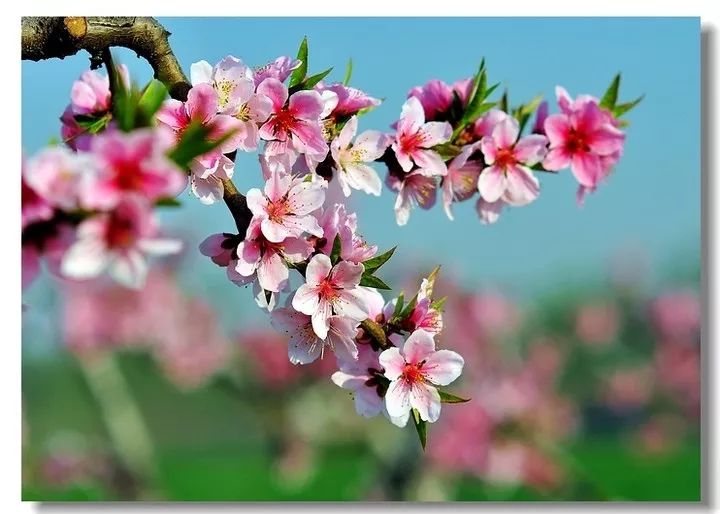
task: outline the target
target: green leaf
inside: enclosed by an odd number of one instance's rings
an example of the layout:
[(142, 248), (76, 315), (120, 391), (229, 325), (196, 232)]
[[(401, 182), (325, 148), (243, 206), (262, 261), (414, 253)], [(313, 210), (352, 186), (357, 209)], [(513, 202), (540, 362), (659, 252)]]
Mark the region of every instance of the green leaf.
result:
[(105, 129), (108, 123), (112, 118), (112, 116), (108, 114), (99, 118), (88, 116), (84, 116), (80, 115), (74, 117), (76, 122), (83, 130), (83, 133), (92, 134), (96, 134)]
[(363, 262), (364, 269), (366, 274), (372, 274), (389, 260), (392, 256), (397, 247), (397, 245), (389, 250), (380, 255), (374, 257)]
[(158, 207), (178, 207), (182, 205), (180, 201), (176, 198), (172, 197), (164, 197), (166, 198), (161, 198), (154, 203)]
[(346, 86), (348, 86), (352, 76), (353, 68), (353, 63), (352, 58), (350, 58), (347, 63), (344, 77), (343, 84)]
[(395, 307), (391, 318), (397, 318), (400, 314), (402, 311), (404, 303), (404, 293), (399, 293), (401, 294), (397, 297)]
[(440, 311), (443, 309), (448, 297), (446, 296), (432, 302), (431, 304), (431, 308)]
[(621, 104), (615, 106), (612, 112), (614, 117), (618, 118), (631, 110), (639, 104), (643, 100), (645, 95), (644, 94), (639, 97), (633, 101)]
[(509, 107), (508, 92), (506, 88), (500, 100), (499, 105), (499, 109), (507, 113), (509, 113)]
[(313, 75), (302, 81), (300, 85), (300, 89), (306, 90), (311, 89), (316, 85), (323, 79), (332, 72), (333, 68), (332, 67), (317, 74)]
[(163, 83), (153, 78), (145, 87), (138, 101), (138, 110), (143, 122), (145, 126), (149, 126), (155, 114), (161, 106), (167, 95), (167, 89)]
[(454, 130), (451, 139), (451, 141), (456, 139), (463, 131), (465, 127), (476, 120), (482, 114), (491, 108), (495, 104), (489, 105), (483, 102), (499, 85), (498, 83), (487, 89), (487, 74), (485, 69), (484, 58), (477, 73), (474, 78), (472, 92), (467, 106), (460, 120)]
[(236, 130), (229, 131), (217, 140), (209, 140), (210, 130), (211, 129), (194, 120), (184, 131), (180, 141), (176, 146), (169, 154), (169, 158), (175, 162), (181, 169), (186, 170), (189, 168), (191, 162), (194, 158), (204, 154), (214, 149), (233, 136)]
[(413, 408), (412, 411), (412, 416), (413, 420), (419, 439), (421, 445), (424, 452), (426, 447), (427, 435), (427, 423), (421, 419), (417, 410)]
[(438, 389), (438, 391), (442, 403), (462, 403), (469, 402), (471, 399), (466, 399), (452, 394)]
[(334, 239), (330, 257), (331, 262), (333, 266), (340, 260), (342, 251), (342, 245), (341, 241), (340, 234), (337, 234)]
[(376, 289), (391, 290), (392, 288), (385, 283), (379, 278), (375, 276), (371, 275), (362, 275), (359, 285), (362, 286), (375, 288)]
[(417, 299), (418, 297), (417, 292), (411, 299), (409, 303), (405, 306), (399, 316), (400, 319), (403, 319), (409, 316), (417, 305)]
[(612, 111), (615, 107), (617, 100), (621, 77), (619, 72), (614, 78), (610, 85), (603, 96), (600, 102), (599, 107), (607, 109)]
[(301, 64), (291, 75), (289, 83), (289, 87), (292, 87), (302, 82), (306, 76), (308, 68), (308, 46), (307, 37), (304, 37), (300, 45), (297, 55), (297, 59), (301, 61)]

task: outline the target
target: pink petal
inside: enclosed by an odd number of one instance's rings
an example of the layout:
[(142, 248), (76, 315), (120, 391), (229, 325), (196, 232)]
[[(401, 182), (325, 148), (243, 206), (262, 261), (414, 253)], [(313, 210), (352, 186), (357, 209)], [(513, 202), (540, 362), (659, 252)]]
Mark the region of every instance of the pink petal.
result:
[(494, 224), (499, 218), (504, 203), (501, 199), (493, 203), (485, 201), (481, 196), (476, 203), (476, 210), (482, 224)]
[[(380, 196), (382, 188), (382, 182), (376, 171), (371, 167), (365, 164), (347, 165), (345, 171), (346, 178), (353, 188), (357, 190), (361, 190), (369, 194)], [(344, 175), (339, 173), (338, 178)]]
[(447, 167), (441, 156), (436, 151), (425, 149), (418, 149), (412, 152), (412, 157), (416, 164), (430, 174), (439, 176), (443, 176), (447, 174)]
[(494, 164), (497, 152), (498, 149), (494, 138), (487, 136), (481, 139), (480, 144), (481, 151), (484, 157), (484, 160), (486, 164), (490, 165)]
[(289, 270), (281, 256), (276, 252), (267, 250), (261, 260), (257, 270), (258, 279), (262, 288), (268, 291), (277, 292), (281, 291), (288, 279), (289, 275)]
[(284, 174), (278, 171), (274, 171), (271, 175), (270, 179), (265, 183), (264, 191), (267, 198), (272, 202), (277, 202), (281, 200), (290, 189), (292, 178), (290, 175)]
[(292, 113), (295, 118), (311, 122), (317, 122), (323, 110), (324, 104), (320, 94), (316, 91), (308, 90), (304, 90), (293, 94), (290, 98), (289, 103), (288, 110)]
[(311, 320), (313, 329), (316, 335), (321, 339), (325, 340), (327, 337), (329, 329), (329, 324), (328, 319), (332, 314), (332, 305), (326, 300), (320, 298), (317, 309), (312, 315)]
[(402, 108), (400, 120), (398, 121), (397, 128), (399, 134), (415, 134), (425, 122), (424, 110), (419, 100), (414, 97), (410, 97), (404, 104)]
[(292, 186), (288, 195), (287, 201), (294, 214), (299, 215), (306, 215), (318, 209), (323, 205), (325, 198), (325, 189), (319, 183), (301, 182)]
[(596, 155), (585, 152), (581, 152), (573, 155), (571, 169), (575, 177), (581, 185), (591, 188), (595, 187), (602, 176), (602, 164), (600, 158)]
[(519, 132), (519, 125), (517, 119), (508, 116), (497, 124), (493, 131), (492, 136), (499, 148), (509, 148), (516, 142)]
[(393, 347), (383, 351), (379, 356), (380, 365), (384, 368), (384, 375), (391, 381), (397, 380), (403, 373), (406, 362), (397, 347)]
[(415, 330), (408, 338), (404, 344), (402, 352), (407, 362), (411, 364), (417, 364), (426, 359), (435, 351), (435, 343), (432, 334), (424, 330)]
[(366, 303), (366, 297), (362, 291), (358, 288), (348, 290), (346, 289), (340, 291), (338, 298), (334, 304), (334, 308), (337, 314), (348, 317), (355, 320), (362, 321), (368, 317), (368, 307)]
[(219, 255), (227, 251), (222, 246), (226, 238), (222, 233), (214, 234), (209, 236), (199, 244), (199, 249), (202, 255), (209, 257), (214, 257)]
[(301, 144), (301, 150), (311, 154), (326, 155), (328, 151), (328, 146), (324, 139), (321, 127), (317, 121), (311, 121), (298, 120), (291, 126), (291, 132)]
[(425, 363), (422, 367), (423, 374), (432, 382), (437, 385), (444, 386), (449, 384), (458, 378), (462, 372), (464, 361), (463, 357), (454, 351), (446, 350), (440, 350), (433, 353), (427, 358)]
[(319, 296), (315, 288), (307, 284), (303, 284), (298, 289), (292, 299), (292, 307), (296, 310), (309, 316), (315, 313), (318, 308), (319, 302)]
[(186, 107), (188, 114), (192, 120), (197, 120), (204, 124), (208, 123), (216, 114), (218, 110), (218, 102), (217, 93), (211, 85), (207, 84), (199, 84), (191, 89), (188, 93), (188, 97)]
[(377, 160), (384, 154), (390, 143), (390, 138), (385, 134), (381, 132), (373, 130), (368, 130), (358, 136), (354, 144), (354, 148), (362, 152), (364, 162), (371, 162)]
[(410, 405), (418, 411), (420, 418), (428, 422), (436, 422), (439, 418), (441, 407), (441, 402), (439, 394), (436, 388), (424, 383), (414, 383), (410, 391)]
[(503, 170), (495, 166), (490, 166), (481, 172), (478, 182), (478, 188), (480, 193), (485, 200), (489, 202), (495, 202), (501, 197), (505, 190), (506, 186), (506, 179)]
[(319, 284), (328, 277), (332, 269), (332, 265), (329, 256), (322, 254), (318, 254), (311, 259), (306, 269), (306, 280), (309, 285), (315, 286)]
[(602, 155), (607, 155), (612, 154), (622, 149), (625, 136), (623, 132), (609, 124), (606, 124), (592, 133), (589, 143), (590, 149), (595, 153)]
[(272, 103), (273, 107), (273, 111), (278, 111), (283, 108), (288, 98), (288, 88), (281, 82), (274, 78), (267, 78), (260, 83), (257, 88), (257, 93), (266, 96)]
[(544, 126), (545, 132), (550, 142), (550, 146), (554, 147), (563, 145), (568, 136), (568, 135), (572, 128), (570, 120), (568, 116), (560, 114), (556, 114), (547, 117)]
[(518, 161), (527, 165), (528, 166), (532, 166), (541, 161), (546, 156), (548, 140), (544, 135), (530, 135), (520, 139), (514, 148), (514, 156)]
[(563, 113), (568, 114), (572, 111), (572, 106), (573, 102), (569, 94), (566, 89), (558, 85), (555, 89), (556, 96), (558, 104)]
[(262, 232), (266, 239), (275, 243), (280, 243), (288, 237), (295, 236), (294, 231), (284, 223), (279, 222), (268, 218), (264, 218), (261, 223)]
[(553, 171), (557, 171), (568, 167), (571, 162), (571, 156), (563, 147), (551, 148), (543, 161), (543, 167), (548, 170)]
[(261, 257), (261, 252), (260, 245), (253, 241), (245, 240), (238, 245), (237, 250), (238, 260), (235, 269), (240, 275), (248, 277), (254, 275)]
[(447, 122), (428, 122), (421, 127), (419, 131), (423, 136), (423, 147), (427, 148), (450, 141), (449, 140), (452, 134), (452, 126)]
[(341, 261), (331, 271), (330, 276), (333, 284), (340, 288), (347, 289), (351, 289), (355, 287), (359, 284), (364, 268), (361, 264), (355, 264), (345, 261)]
[(357, 132), (357, 127), (358, 123), (357, 116), (353, 116), (347, 122), (334, 142), (336, 141), (340, 149), (345, 149), (349, 147), (353, 137), (354, 137)]
[(404, 380), (396, 380), (391, 382), (385, 396), (385, 404), (388, 414), (393, 417), (398, 417), (403, 416), (408, 413), (411, 407), (410, 402), (411, 385)]
[(331, 346), (337, 358), (341, 361), (355, 361), (358, 357), (358, 349), (354, 341), (358, 325), (357, 321), (339, 316), (330, 316), (328, 320), (329, 324), (329, 329), (327, 339)]
[(519, 206), (527, 205), (536, 199), (539, 195), (539, 182), (530, 169), (523, 166), (514, 165), (507, 171), (506, 180), (506, 189), (502, 199), (510, 205)]

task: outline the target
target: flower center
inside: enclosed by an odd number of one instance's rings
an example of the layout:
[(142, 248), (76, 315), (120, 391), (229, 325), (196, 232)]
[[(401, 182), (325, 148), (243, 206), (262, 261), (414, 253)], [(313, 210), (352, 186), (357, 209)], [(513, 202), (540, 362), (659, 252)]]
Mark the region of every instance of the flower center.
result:
[(127, 248), (133, 246), (135, 239), (135, 229), (133, 221), (131, 219), (113, 215), (111, 215), (106, 228), (105, 237), (106, 245), (110, 248)]
[(218, 93), (218, 104), (221, 109), (227, 106), (228, 102), (229, 102), (230, 94), (233, 88), (233, 83), (227, 80), (223, 80), (216, 83), (216, 89)]
[(585, 139), (585, 135), (574, 130), (572, 130), (568, 135), (565, 145), (566, 151), (571, 154), (576, 153), (589, 151), (589, 147)]
[(278, 133), (279, 132), (286, 133), (290, 132), (292, 127), (296, 124), (296, 119), (290, 111), (286, 109), (282, 109), (274, 115), (274, 124), (275, 132)]
[(276, 202), (269, 202), (267, 206), (267, 214), (270, 219), (275, 222), (281, 222), (282, 219), (291, 212), (290, 207), (284, 198)]
[(498, 150), (496, 156), (495, 161), (495, 165), (501, 168), (506, 169), (514, 164), (518, 161), (515, 158), (513, 150), (510, 148), (503, 148)]
[(413, 134), (406, 134), (401, 136), (400, 140), (400, 144), (401, 148), (404, 153), (410, 153), (416, 149), (422, 146), (425, 140), (425, 136), (420, 132), (417, 132)]
[(250, 110), (247, 102), (240, 107), (235, 115), (236, 118), (242, 121), (246, 121), (250, 120)]
[(137, 162), (126, 161), (115, 163), (114, 168), (115, 174), (114, 183), (117, 188), (123, 190), (138, 190), (142, 188), (143, 183), (143, 179)]
[(339, 296), (338, 290), (334, 286), (332, 282), (328, 279), (325, 279), (318, 285), (317, 289), (318, 295), (322, 298), (326, 300), (332, 301), (338, 298)]
[(425, 377), (421, 369), (423, 363), (415, 364), (406, 363), (404, 367), (402, 375), (403, 379), (409, 383), (420, 383), (425, 381)]

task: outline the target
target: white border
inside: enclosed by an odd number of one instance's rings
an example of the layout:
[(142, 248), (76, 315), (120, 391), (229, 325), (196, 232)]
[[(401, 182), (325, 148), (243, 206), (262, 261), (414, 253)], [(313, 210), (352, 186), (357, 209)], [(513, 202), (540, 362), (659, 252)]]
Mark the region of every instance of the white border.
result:
[[(0, 290), (3, 333), (9, 334), (0, 341), (2, 416), (0, 443), (0, 512), (11, 514), (36, 511), (36, 504), (20, 504), (20, 330), (19, 227), (20, 105), (20, 15), (130, 15), (261, 16), (268, 15), (299, 16), (673, 16), (701, 16), (703, 30), (710, 33), (710, 57), (702, 63), (713, 72), (704, 77), (704, 85), (715, 92), (718, 86), (714, 76), (718, 65), (717, 28), (720, 24), (719, 1), (684, 0), (680, 2), (633, 3), (626, 0), (604, 0), (597, 2), (516, 0), (511, 2), (473, 1), (451, 1), (435, 2), (372, 0), (349, 2), (278, 0), (271, 2), (252, 2), (247, 0), (235, 2), (148, 2), (140, 0), (124, 0), (120, 2), (102, 2), (86, 0), (63, 2), (40, 0), (21, 2), (6, 0), (2, 6), (2, 43), (0, 47), (3, 75), (0, 79), (2, 105), (1, 112), (6, 121), (2, 125), (2, 148), (10, 157), (3, 159), (2, 180), (3, 200), (0, 204), (3, 250), (0, 254), (3, 286)], [(718, 105), (710, 91), (706, 91), (704, 110), (703, 255), (705, 289), (704, 362), (704, 425), (707, 443), (713, 443), (709, 428), (715, 428), (719, 397), (714, 376), (718, 368), (718, 351), (712, 349), (715, 322), (720, 310), (713, 299), (718, 283), (714, 272), (716, 255), (715, 246), (720, 228), (712, 205), (720, 196), (720, 181), (713, 179), (716, 169), (715, 150), (718, 144), (715, 122), (718, 116)], [(167, 505), (76, 505), (44, 506), (39, 509), (54, 512), (94, 512), (101, 510), (145, 512), (205, 512), (209, 510), (254, 512), (286, 509), (286, 504), (264, 505)], [(486, 512), (574, 511), (587, 508), (602, 509), (600, 504), (535, 504), (481, 505), (422, 505), (422, 510), (466, 510), (481, 507)], [(717, 498), (718, 482), (718, 458), (712, 444), (708, 444), (704, 473), (704, 495), (706, 506)], [(610, 504), (603, 506), (617, 513), (639, 511), (691, 511), (699, 508), (690, 506)], [(344, 505), (349, 510), (406, 510), (408, 505)], [(298, 508), (335, 512), (339, 505), (305, 505)], [(672, 146), (659, 141), (659, 151), (665, 151)]]

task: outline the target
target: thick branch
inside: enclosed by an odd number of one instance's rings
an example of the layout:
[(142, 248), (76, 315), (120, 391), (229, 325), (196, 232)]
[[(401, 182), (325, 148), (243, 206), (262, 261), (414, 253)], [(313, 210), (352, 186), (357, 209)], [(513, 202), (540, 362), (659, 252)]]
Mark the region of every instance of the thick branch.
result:
[[(138, 56), (146, 59), (153, 69), (155, 78), (164, 83), (172, 98), (184, 101), (191, 86), (176, 58), (168, 41), (169, 32), (153, 18), (147, 17), (22, 17), (22, 59), (35, 61), (72, 56), (83, 50), (89, 52), (92, 68), (99, 67), (102, 63), (102, 52), (111, 47), (123, 47), (135, 51)], [(224, 200), (233, 217), (242, 238), (252, 216), (248, 208), (244, 197), (230, 180), (222, 181), (225, 189)]]

